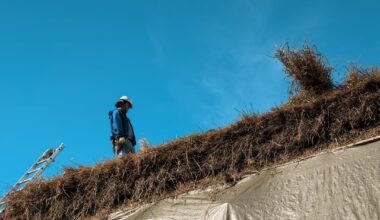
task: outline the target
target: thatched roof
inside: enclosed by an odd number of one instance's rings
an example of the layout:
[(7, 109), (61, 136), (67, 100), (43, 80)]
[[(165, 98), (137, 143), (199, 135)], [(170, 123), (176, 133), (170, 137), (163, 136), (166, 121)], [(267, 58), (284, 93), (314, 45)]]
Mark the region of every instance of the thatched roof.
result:
[(261, 115), (250, 115), (227, 127), (178, 139), (140, 154), (128, 155), (121, 158), (105, 162), (92, 167), (82, 167), (75, 169), (67, 169), (64, 174), (49, 181), (32, 185), (10, 196), (7, 208), (2, 218), (9, 219), (79, 219), (106, 214), (122, 206), (151, 202), (195, 188), (200, 188), (213, 184), (222, 182), (233, 183), (244, 173), (261, 169), (293, 160), (300, 156), (310, 154), (348, 142), (361, 136), (379, 135), (380, 128), (380, 71), (373, 68), (362, 74), (357, 74), (345, 83), (311, 98), (288, 104)]

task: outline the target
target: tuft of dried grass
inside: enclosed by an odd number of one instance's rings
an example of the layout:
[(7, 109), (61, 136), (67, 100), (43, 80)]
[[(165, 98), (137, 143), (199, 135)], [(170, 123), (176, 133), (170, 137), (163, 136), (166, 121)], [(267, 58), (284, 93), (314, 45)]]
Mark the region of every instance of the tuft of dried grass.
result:
[(143, 138), (139, 140), (140, 150), (141, 152), (145, 153), (149, 151), (151, 147), (150, 147), (149, 143), (146, 138)]
[(292, 79), (292, 84), (290, 90), (291, 95), (302, 93), (302, 96), (306, 98), (308, 96), (317, 96), (322, 94), (326, 92), (332, 91), (334, 87), (331, 77), (331, 73), (333, 69), (330, 65), (329, 67), (327, 60), (315, 49), (311, 47), (305, 43), (304, 47), (300, 49), (290, 49), (287, 43), (275, 52), (275, 57), (279, 59), (283, 63), (286, 74)]
[(349, 70), (346, 78), (343, 83), (343, 86), (349, 88), (357, 86), (359, 84), (364, 83), (368, 80), (372, 78), (378, 78), (380, 75), (380, 71), (377, 67), (373, 67), (365, 68), (357, 66), (352, 66)]

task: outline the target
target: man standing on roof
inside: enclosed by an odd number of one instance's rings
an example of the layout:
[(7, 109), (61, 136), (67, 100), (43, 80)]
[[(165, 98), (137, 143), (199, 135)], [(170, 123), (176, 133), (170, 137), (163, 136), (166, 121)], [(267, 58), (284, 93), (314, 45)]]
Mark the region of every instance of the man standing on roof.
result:
[(128, 110), (133, 108), (132, 100), (126, 96), (122, 96), (115, 104), (116, 109), (109, 112), (109, 116), (111, 124), (111, 131), (112, 135), (110, 138), (112, 141), (113, 147), (113, 151), (116, 156), (121, 156), (128, 153), (135, 153), (134, 146), (136, 145), (136, 141), (133, 128), (130, 120), (127, 116)]

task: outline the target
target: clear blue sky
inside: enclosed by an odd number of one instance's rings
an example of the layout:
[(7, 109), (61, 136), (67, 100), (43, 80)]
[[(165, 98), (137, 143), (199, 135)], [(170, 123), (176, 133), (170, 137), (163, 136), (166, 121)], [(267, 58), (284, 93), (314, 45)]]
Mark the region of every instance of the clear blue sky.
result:
[(63, 166), (90, 165), (112, 158), (107, 112), (112, 109), (115, 101), (122, 95), (130, 96), (136, 105), (129, 115), (134, 125), (137, 138), (145, 137), (154, 145), (166, 142), (178, 137), (223, 126), (239, 119), (239, 111), (265, 112), (287, 100), (288, 82), (285, 78), (280, 63), (272, 58), (276, 48), (287, 41), (294, 46), (301, 46), (305, 40), (317, 46), (335, 68), (334, 78), (338, 80), (344, 76), (345, 66), (353, 62), (367, 66), (380, 64), (380, 4), (375, 1), (319, 1), (315, 3), (300, 1), (209, 0), (135, 1), (24, 1), (0, 1), (0, 149), (0, 193), (6, 192), (46, 149), (65, 142), (66, 148), (47, 173), (51, 175), (59, 173)]

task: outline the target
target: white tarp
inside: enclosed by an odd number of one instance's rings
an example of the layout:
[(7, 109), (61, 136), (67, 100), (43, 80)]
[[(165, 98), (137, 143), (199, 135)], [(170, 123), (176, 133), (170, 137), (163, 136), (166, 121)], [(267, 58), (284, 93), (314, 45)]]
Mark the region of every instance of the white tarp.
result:
[(176, 219), (180, 220), (187, 219), (233, 220), (242, 219), (372, 219), (380, 219), (380, 141), (375, 142), (352, 148), (348, 148), (333, 152), (326, 152), (305, 160), (264, 171), (259, 174), (248, 176), (234, 186), (220, 191), (212, 201), (208, 191), (196, 191), (179, 196), (175, 199), (167, 199), (153, 205), (147, 205), (132, 212), (128, 211), (115, 213), (109, 218), (113, 220), (121, 220)]

